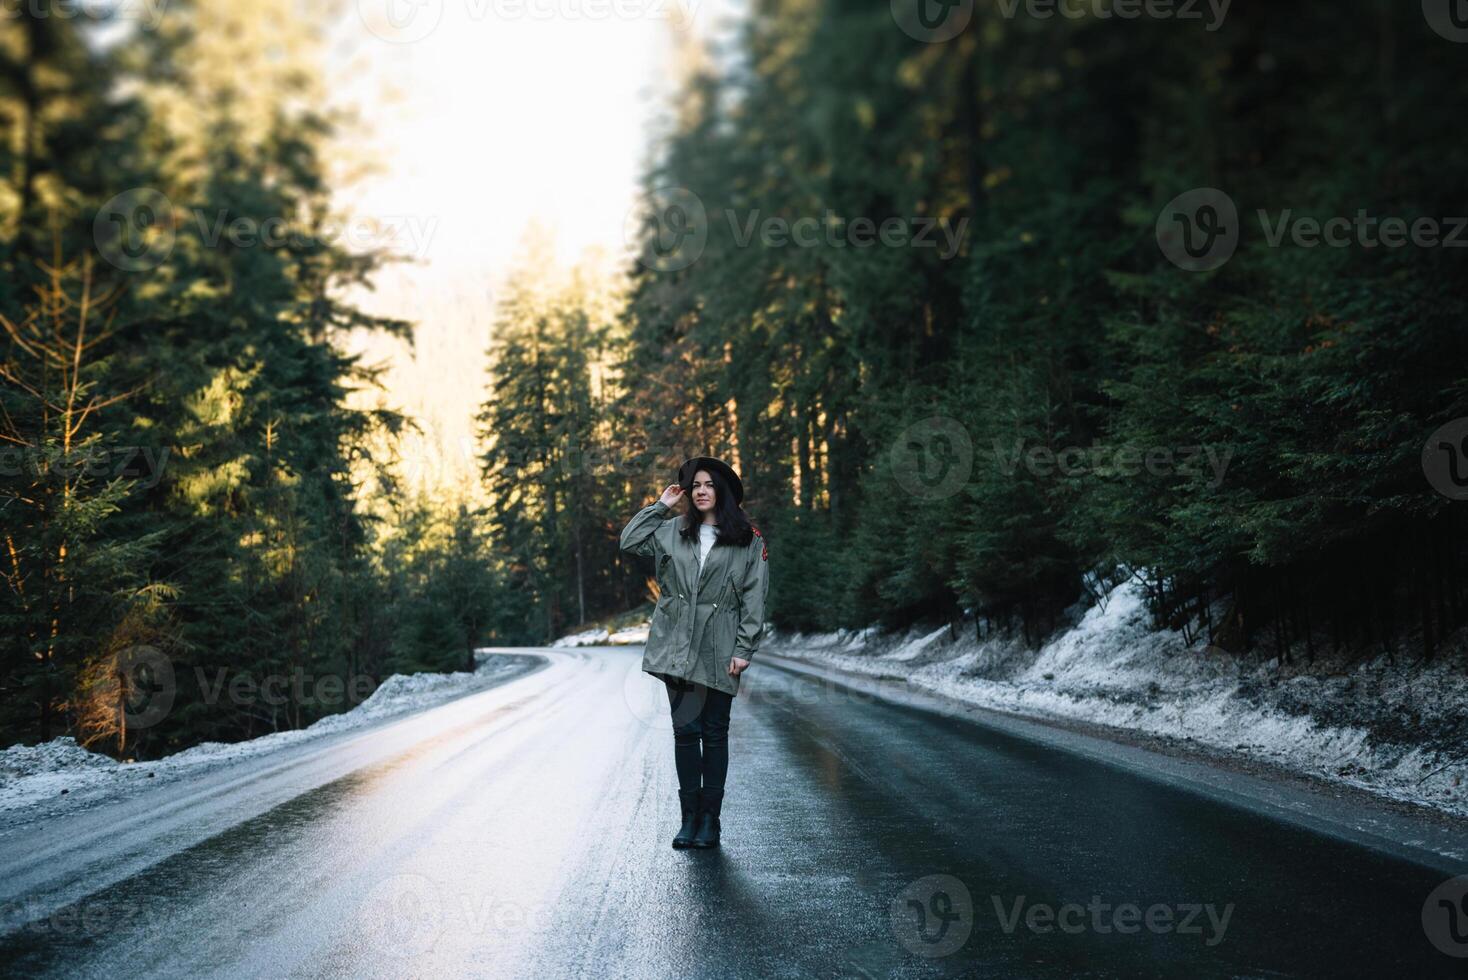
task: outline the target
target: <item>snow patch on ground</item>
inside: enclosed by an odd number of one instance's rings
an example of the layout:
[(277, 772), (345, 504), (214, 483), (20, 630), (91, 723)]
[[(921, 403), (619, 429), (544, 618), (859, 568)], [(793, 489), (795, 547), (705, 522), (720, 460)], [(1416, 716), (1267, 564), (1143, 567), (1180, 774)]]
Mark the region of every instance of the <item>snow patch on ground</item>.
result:
[(617, 645), (635, 645), (645, 643), (649, 633), (649, 625), (641, 625), (610, 632), (605, 628), (599, 627), (559, 638), (551, 643), (552, 647), (562, 648), (573, 647)]
[(0, 782), (34, 775), (94, 767), (103, 767), (114, 763), (110, 758), (90, 751), (79, 746), (70, 736), (31, 746), (16, 745), (0, 754)]
[(1440, 654), (1432, 664), (1370, 662), (1332, 668), (1282, 667), (1204, 647), (1189, 647), (1179, 632), (1152, 629), (1139, 584), (1127, 581), (1081, 615), (1078, 622), (1034, 651), (1013, 639), (977, 641), (971, 633), (954, 639), (947, 626), (933, 632), (882, 636), (870, 631), (812, 635), (771, 634), (764, 646), (768, 650), (862, 674), (903, 677), (911, 685), (977, 705), (1040, 718), (1070, 719), (1185, 740), (1259, 759), (1392, 797), (1468, 816), (1468, 756), (1463, 735), (1468, 712), (1468, 658), (1462, 648)]
[(899, 661), (910, 661), (921, 655), (932, 643), (948, 632), (948, 627), (942, 626), (925, 636), (904, 645), (897, 651), (890, 655), (891, 659)]
[(523, 666), (524, 658), (505, 654), (481, 654), (474, 672), (395, 674), (386, 679), (369, 698), (349, 711), (324, 717), (305, 729), (278, 732), (237, 743), (206, 742), (158, 760), (128, 763), (80, 747), (71, 736), (35, 745), (14, 745), (0, 752), (0, 812), (7, 812), (62, 795), (85, 794), (91, 799), (142, 780), (176, 777), (251, 757), (423, 709), (484, 688)]

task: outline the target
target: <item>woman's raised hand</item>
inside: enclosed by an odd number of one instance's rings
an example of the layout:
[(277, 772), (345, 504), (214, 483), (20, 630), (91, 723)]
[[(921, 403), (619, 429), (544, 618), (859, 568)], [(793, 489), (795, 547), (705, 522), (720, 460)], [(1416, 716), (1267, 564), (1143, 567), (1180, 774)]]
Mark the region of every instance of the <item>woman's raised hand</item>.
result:
[(680, 484), (670, 484), (665, 489), (658, 501), (670, 507), (674, 506), (683, 496), (683, 490)]

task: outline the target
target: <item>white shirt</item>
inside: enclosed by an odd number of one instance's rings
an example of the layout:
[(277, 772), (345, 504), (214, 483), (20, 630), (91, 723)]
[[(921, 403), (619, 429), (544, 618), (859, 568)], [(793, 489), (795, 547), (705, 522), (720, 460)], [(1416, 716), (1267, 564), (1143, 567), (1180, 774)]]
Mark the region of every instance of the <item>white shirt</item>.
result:
[(717, 526), (705, 523), (700, 525), (699, 552), (699, 568), (701, 572), (705, 559), (715, 542), (717, 534)]

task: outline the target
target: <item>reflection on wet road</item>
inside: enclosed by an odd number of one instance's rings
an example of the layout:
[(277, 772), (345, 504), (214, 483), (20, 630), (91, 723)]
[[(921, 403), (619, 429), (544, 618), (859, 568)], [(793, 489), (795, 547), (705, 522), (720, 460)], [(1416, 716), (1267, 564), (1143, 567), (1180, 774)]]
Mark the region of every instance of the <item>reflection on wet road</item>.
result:
[[(146, 847), (130, 843), (151, 826), (134, 804), (115, 853), (109, 852), (107, 809), (0, 836), (0, 872), (25, 888), (7, 893), (12, 907), (33, 897), (37, 920), (0, 940), (0, 957), (10, 974), (66, 976), (428, 977), (1461, 976), (1423, 932), (1423, 900), (1446, 876), (1007, 734), (892, 704), (766, 665), (748, 674), (731, 719), (731, 762), (721, 851), (672, 851), (678, 806), (665, 697), (631, 649), (547, 651), (551, 665), (500, 687), (333, 745), (328, 758), (353, 765), (304, 782), (285, 799), (265, 798), (310, 760), (274, 776), (209, 787), (210, 824), (189, 816), (188, 788), (172, 789)], [(66, 859), (36, 861), (42, 841), (87, 840)]]

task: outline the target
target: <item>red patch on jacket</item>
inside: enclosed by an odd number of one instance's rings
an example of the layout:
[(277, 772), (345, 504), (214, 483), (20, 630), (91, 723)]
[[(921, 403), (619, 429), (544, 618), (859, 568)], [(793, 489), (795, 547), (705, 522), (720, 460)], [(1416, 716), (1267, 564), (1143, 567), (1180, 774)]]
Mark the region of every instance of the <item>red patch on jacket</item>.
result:
[(767, 560), (768, 551), (767, 546), (763, 541), (763, 536), (756, 526), (751, 525), (754, 534), (761, 538), (762, 550), (762, 560)]

